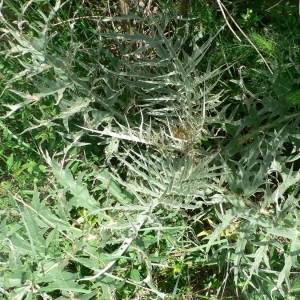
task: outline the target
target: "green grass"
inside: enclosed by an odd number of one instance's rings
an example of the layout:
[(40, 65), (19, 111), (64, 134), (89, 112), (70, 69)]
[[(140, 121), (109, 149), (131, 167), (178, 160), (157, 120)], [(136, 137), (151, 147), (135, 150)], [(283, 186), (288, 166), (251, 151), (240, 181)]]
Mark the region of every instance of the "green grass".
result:
[(66, 1), (10, 1), (1, 4), (0, 84), (2, 92), (0, 100), (0, 222), (0, 294), (3, 299), (294, 299), (299, 297), (299, 160), (299, 30), (296, 7), (291, 4), (265, 10), (252, 10), (237, 3), (226, 8), (241, 30), (230, 20), (231, 29), (227, 26), (216, 2), (194, 0), (184, 9), (184, 1), (153, 1), (149, 8), (120, 1)]

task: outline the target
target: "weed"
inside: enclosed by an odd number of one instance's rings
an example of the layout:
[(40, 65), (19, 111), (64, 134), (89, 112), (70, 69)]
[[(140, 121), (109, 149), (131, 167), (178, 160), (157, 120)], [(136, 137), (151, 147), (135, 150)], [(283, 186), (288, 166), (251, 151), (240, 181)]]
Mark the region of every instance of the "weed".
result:
[[(226, 23), (218, 8), (225, 8), (220, 1), (211, 6), (209, 1), (178, 1), (174, 7), (167, 1), (140, 2), (136, 5), (128, 1), (84, 1), (52, 1), (1, 1), (1, 22), (0, 83), (2, 88), (0, 114), (0, 159), (1, 247), (0, 294), (7, 299), (294, 299), (299, 295), (299, 264), (297, 260), (299, 249), (299, 147), (299, 49), (293, 6), (281, 7), (277, 16), (269, 8), (269, 13), (229, 5), (226, 9), (236, 20), (235, 24)], [(285, 17), (284, 30), (280, 23), (280, 17)]]

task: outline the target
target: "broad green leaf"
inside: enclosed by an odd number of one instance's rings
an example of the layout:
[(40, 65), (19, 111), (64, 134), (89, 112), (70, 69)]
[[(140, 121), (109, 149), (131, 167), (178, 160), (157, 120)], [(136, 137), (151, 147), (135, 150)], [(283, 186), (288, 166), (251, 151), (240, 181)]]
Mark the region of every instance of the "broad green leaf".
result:
[(277, 285), (276, 283), (276, 288), (274, 288), (272, 292), (276, 289), (277, 289), (282, 293), (283, 293), (282, 288), (283, 283), (288, 284), (286, 285), (290, 286), (290, 280), (289, 278), (292, 266), (292, 261), (291, 256), (290, 256), (287, 254), (285, 254), (285, 263), (284, 267), (280, 272), (278, 276)]
[[(47, 276), (47, 280), (45, 281), (50, 283), (47, 286), (43, 287), (41, 287), (41, 291), (55, 291), (53, 290), (65, 291), (76, 292), (88, 294), (90, 291), (83, 288), (83, 286), (76, 283), (76, 279), (77, 275), (69, 272), (63, 271), (58, 268), (53, 268)], [(43, 277), (39, 278), (39, 282), (43, 282)], [(50, 277), (52, 282), (49, 282)]]
[(140, 280), (140, 272), (136, 269), (132, 269), (130, 272), (130, 278), (134, 281), (139, 282)]
[(299, 233), (297, 229), (281, 229), (271, 228), (267, 228), (267, 232), (270, 234), (285, 238), (287, 238), (291, 240), (295, 239), (294, 238), (299, 236)]
[(83, 207), (88, 209), (92, 211), (98, 208), (98, 205), (94, 198), (89, 194), (87, 187), (83, 185), (82, 181), (84, 173), (80, 175), (77, 180), (74, 180), (73, 176), (69, 168), (62, 169), (57, 163), (53, 162), (53, 172), (56, 178), (61, 185), (72, 193), (73, 197), (72, 201), (74, 206), (79, 207)]
[(44, 243), (43, 232), (39, 226), (36, 221), (36, 215), (27, 209), (23, 209), (25, 210), (20, 209), (20, 213), (22, 217), (24, 226), (26, 229), (27, 234), (30, 242), (31, 248), (31, 254), (37, 261), (38, 257), (38, 253), (42, 250)]

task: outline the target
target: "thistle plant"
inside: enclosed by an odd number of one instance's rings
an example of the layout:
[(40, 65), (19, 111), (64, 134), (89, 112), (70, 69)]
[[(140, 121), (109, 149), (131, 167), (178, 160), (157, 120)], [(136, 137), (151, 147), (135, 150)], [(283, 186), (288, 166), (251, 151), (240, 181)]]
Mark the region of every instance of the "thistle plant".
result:
[[(284, 65), (293, 76), (297, 70), (295, 62), (292, 69), (273, 55), (264, 57), (274, 72), (273, 76), (261, 62), (256, 50), (250, 54), (256, 56), (258, 69), (249, 69), (234, 62), (218, 63), (210, 57), (215, 54), (223, 28), (195, 35), (188, 25), (169, 14), (150, 14), (138, 7), (134, 13), (127, 10), (128, 15), (112, 16), (115, 8), (107, 7), (108, 17), (87, 17), (81, 4), (57, 1), (45, 11), (35, 9), (36, 2), (21, 3), (20, 7), (1, 1), (2, 62), (12, 69), (12, 76), (7, 76), (2, 93), (1, 128), (23, 145), (32, 146), (39, 161), (43, 161), (43, 185), (38, 179), (24, 191), (17, 193), (6, 190), (9, 203), (6, 214), (1, 214), (1, 258), (2, 262), (0, 292), (6, 299), (165, 299), (179, 296), (182, 289), (194, 291), (200, 297), (223, 299), (234, 294), (250, 299), (279, 299), (298, 294), (298, 224), (299, 138), (297, 133), (299, 121), (298, 109), (288, 96), (267, 88), (257, 91), (249, 78), (251, 72), (258, 71), (265, 81), (280, 78)], [(23, 119), (22, 126), (14, 128), (13, 118)], [(262, 42), (258, 50), (276, 51)], [(199, 284), (199, 272), (208, 276)], [(237, 78), (227, 78), (237, 70)], [(13, 158), (9, 158), (9, 165), (13, 166)]]

